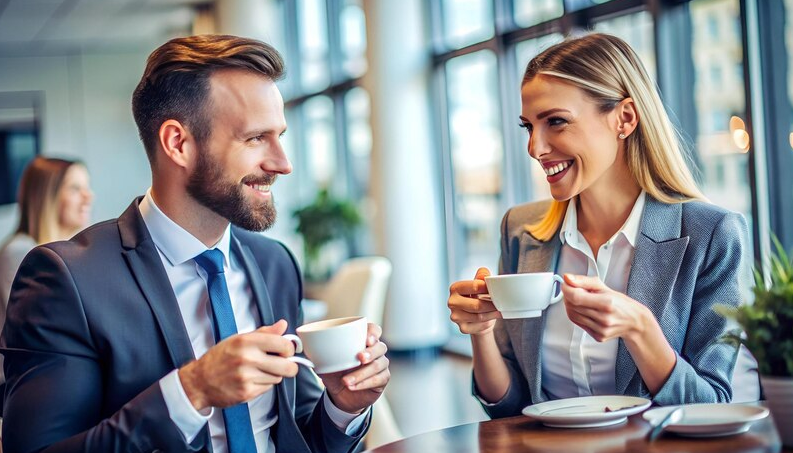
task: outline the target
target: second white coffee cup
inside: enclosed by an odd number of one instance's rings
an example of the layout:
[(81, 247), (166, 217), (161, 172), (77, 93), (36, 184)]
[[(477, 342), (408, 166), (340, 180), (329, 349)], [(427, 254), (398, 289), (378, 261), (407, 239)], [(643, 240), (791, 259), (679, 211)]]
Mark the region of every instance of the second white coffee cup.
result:
[[(487, 286), (490, 298), (495, 306), (501, 313), (504, 319), (525, 318), (538, 317), (542, 315), (542, 311), (551, 304), (558, 302), (562, 299), (561, 286), (564, 280), (560, 276), (550, 272), (538, 273), (510, 274), (484, 277)], [(557, 282), (560, 286), (557, 291)]]

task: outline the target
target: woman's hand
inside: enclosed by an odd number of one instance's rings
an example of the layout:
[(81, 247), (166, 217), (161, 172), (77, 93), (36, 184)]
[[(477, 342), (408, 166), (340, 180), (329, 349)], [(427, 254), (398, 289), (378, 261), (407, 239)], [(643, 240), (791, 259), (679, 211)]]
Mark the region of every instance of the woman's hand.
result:
[(654, 315), (647, 307), (626, 295), (610, 289), (596, 277), (576, 276), (565, 273), (562, 288), (565, 305), (569, 319), (584, 330), (597, 341), (601, 342), (616, 338), (622, 338), (628, 351), (636, 364), (640, 374), (650, 393), (654, 395), (663, 387), (676, 365), (677, 355), (668, 342)]
[(616, 338), (622, 338), (629, 341), (641, 336), (647, 328), (648, 322), (655, 322), (654, 317), (647, 307), (626, 295), (610, 289), (596, 277), (581, 276), (565, 274), (562, 289), (567, 314), (569, 319), (588, 333), (591, 337), (600, 342)]
[(448, 301), (448, 306), (451, 312), (450, 319), (457, 324), (462, 333), (478, 336), (488, 334), (494, 330), (495, 320), (501, 318), (501, 314), (491, 302), (479, 300), (476, 295), (488, 293), (484, 278), (490, 275), (490, 271), (486, 268), (479, 268), (473, 280), (455, 282), (450, 287), (450, 295)]
[(499, 350), (495, 337), (492, 333), (497, 319), (502, 318), (501, 314), (491, 302), (479, 300), (476, 295), (487, 293), (487, 288), (484, 278), (490, 275), (488, 268), (479, 268), (473, 280), (456, 282), (451, 285), (448, 305), (451, 311), (451, 320), (457, 324), (462, 333), (469, 334), (472, 342), (473, 364), (473, 375), (480, 396), (487, 402), (494, 403), (502, 399), (509, 388), (510, 382), (509, 373)]

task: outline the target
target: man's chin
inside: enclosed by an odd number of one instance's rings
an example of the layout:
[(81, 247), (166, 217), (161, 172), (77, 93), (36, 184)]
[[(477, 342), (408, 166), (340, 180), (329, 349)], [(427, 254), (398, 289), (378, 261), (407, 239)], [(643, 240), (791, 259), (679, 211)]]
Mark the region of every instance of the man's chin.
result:
[(241, 218), (229, 219), (230, 222), (236, 226), (249, 231), (256, 232), (262, 232), (270, 229), (275, 222), (276, 218), (276, 213), (274, 209), (269, 209), (264, 212), (257, 212), (256, 215), (251, 215)]

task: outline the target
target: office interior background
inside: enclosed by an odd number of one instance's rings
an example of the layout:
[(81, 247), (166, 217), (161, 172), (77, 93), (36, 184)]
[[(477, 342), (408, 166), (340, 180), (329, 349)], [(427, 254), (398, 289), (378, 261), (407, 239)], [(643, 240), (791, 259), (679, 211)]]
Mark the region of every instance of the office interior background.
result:
[(295, 169), (273, 186), (280, 218), (268, 235), (286, 242), (304, 263), (303, 247), (292, 212), (312, 202), (320, 189), (357, 206), (364, 220), (353, 236), (335, 240), (323, 249), (320, 267), (330, 273), (349, 257), (370, 255), (387, 256), (394, 265), (384, 319), (385, 336), (392, 350), (415, 351), (443, 348), (465, 353), (468, 342), (448, 319), (446, 299), (451, 281), (472, 278), (478, 266), (497, 268), (500, 218), (509, 206), (550, 196), (543, 172), (527, 155), (526, 137), (518, 127), (520, 78), (527, 62), (542, 49), (568, 35), (594, 30), (617, 34), (634, 47), (657, 82), (663, 99), (688, 146), (689, 159), (704, 192), (712, 202), (745, 214), (752, 231), (751, 261), (768, 255), (773, 232), (789, 251), (793, 246), (793, 82), (793, 0), (87, 0), (0, 0), (0, 204), (0, 237), (11, 233), (17, 221), (14, 193), (20, 170), (36, 154), (82, 159), (90, 171), (95, 198), (93, 222), (115, 217), (151, 184), (148, 164), (131, 114), (130, 99), (150, 52), (169, 38), (196, 33), (230, 33), (258, 38), (274, 44), (285, 56), (288, 76), (278, 84), (285, 99), (289, 129), (283, 141)]

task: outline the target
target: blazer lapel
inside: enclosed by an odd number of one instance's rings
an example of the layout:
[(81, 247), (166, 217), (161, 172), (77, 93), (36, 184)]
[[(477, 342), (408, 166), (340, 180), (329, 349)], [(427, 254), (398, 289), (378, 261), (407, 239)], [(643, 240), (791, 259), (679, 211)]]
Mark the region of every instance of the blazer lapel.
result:
[[(657, 319), (661, 319), (664, 311), (670, 300), (689, 240), (688, 236), (680, 237), (682, 218), (682, 203), (669, 204), (660, 202), (648, 196), (641, 222), (626, 292), (628, 296), (646, 305)], [(635, 364), (622, 340), (619, 340), (615, 369), (616, 373), (616, 392), (623, 395), (628, 389), (631, 394), (644, 393), (642, 381)]]
[[(517, 359), (524, 362), (524, 372), (526, 376), (532, 398), (532, 403), (539, 403), (547, 400), (547, 396), (542, 392), (541, 371), (541, 345), (544, 328), (546, 323), (547, 311), (543, 310), (541, 317), (521, 319), (522, 345), (524, 353)], [(557, 266), (561, 248), (561, 243), (557, 236), (547, 242), (538, 241), (526, 232), (521, 238), (519, 259), (517, 273), (547, 272), (554, 272)]]
[(136, 281), (141, 292), (152, 310), (167, 345), (174, 367), (178, 368), (195, 358), (188, 334), (184, 325), (178, 303), (160, 257), (138, 210), (140, 199), (138, 197), (118, 219), (118, 223), (123, 249), (123, 255)]
[[(282, 382), (274, 387), (277, 395), (276, 402), (278, 410), (278, 421), (275, 427), (275, 434), (274, 439), (279, 450), (294, 452), (306, 452), (310, 451), (301, 434), (294, 417), (293, 403), (294, 399), (291, 388)], [(247, 277), (261, 317), (263, 325), (270, 325), (275, 322), (274, 315), (267, 285), (249, 247), (241, 243), (232, 233), (231, 242), (232, 252), (237, 254), (241, 262)]]
[(267, 285), (249, 247), (242, 244), (232, 233), (231, 242), (232, 251), (239, 257), (251, 287), (252, 292), (257, 304), (263, 325), (270, 325), (275, 322)]
[[(293, 411), (286, 395), (285, 387), (282, 383), (275, 386), (278, 397), (276, 403), (278, 407), (278, 421), (275, 427), (275, 443), (278, 451), (283, 451), (299, 453), (310, 453), (310, 449), (307, 444), (297, 425)], [(317, 404), (324, 404), (320, 402)]]

